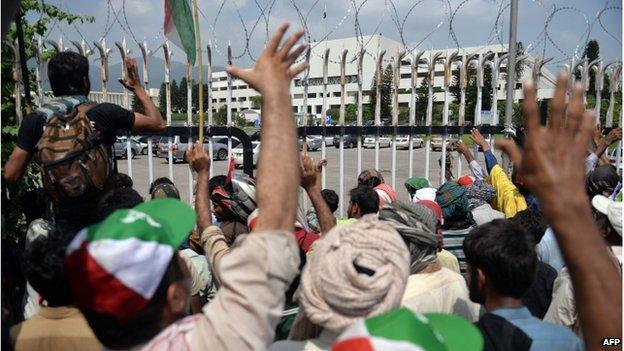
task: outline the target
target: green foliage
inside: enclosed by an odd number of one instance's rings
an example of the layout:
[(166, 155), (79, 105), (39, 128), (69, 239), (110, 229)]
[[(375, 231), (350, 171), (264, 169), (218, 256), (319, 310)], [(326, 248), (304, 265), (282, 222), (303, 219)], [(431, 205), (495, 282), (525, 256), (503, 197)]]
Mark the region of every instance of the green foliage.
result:
[[(382, 79), (380, 90), (380, 112), (381, 119), (387, 119), (391, 118), (392, 112), (392, 94), (394, 89), (393, 86), (393, 73), (392, 66), (388, 65), (385, 69), (383, 74)], [(370, 105), (374, 113), (376, 106), (377, 100), (376, 92), (377, 86), (376, 77), (373, 77), (373, 82), (370, 93)]]
[[(180, 112), (181, 110), (182, 102), (180, 99), (179, 91), (180, 89), (177, 83), (174, 79), (170, 84), (171, 102), (171, 108), (172, 112)], [(186, 101), (184, 101), (184, 109), (186, 109)]]
[[(426, 120), (427, 107), (428, 99), (428, 86), (427, 79), (423, 79), (420, 84), (416, 91), (416, 101), (415, 118), (417, 124), (425, 124)], [(433, 99), (435, 103), (435, 95)]]
[(227, 123), (227, 107), (223, 104), (218, 110), (217, 112), (213, 114), (213, 124), (216, 125), (221, 126), (225, 126)]
[[(522, 128), (526, 127), (525, 126), (525, 121), (522, 112), (521, 105), (518, 101), (513, 103), (512, 122), (513, 124)], [(499, 120), (502, 124), (505, 120), (505, 112), (506, 100), (498, 100), (498, 109), (500, 113)]]
[(257, 95), (259, 96), (252, 96), (251, 99), (251, 105), (253, 109), (260, 109), (261, 107), (261, 103), (262, 99), (261, 96)]
[[(477, 102), (477, 84), (476, 69), (468, 69), (468, 83), (466, 88), (465, 107), (465, 121), (475, 121), (475, 110)], [(486, 111), (491, 109), (492, 99), (492, 88), (491, 84), (492, 76), (492, 71), (490, 67), (485, 67), (483, 74), (483, 80), (484, 84), (482, 88), (482, 111)], [(452, 72), (453, 77), (452, 82), (449, 88), (450, 93), (453, 95), (455, 103), (459, 104), (461, 100), (461, 90), (459, 85), (460, 77), (459, 69)], [(458, 113), (453, 115), (453, 120), (458, 120), (459, 114)]]
[[(583, 57), (586, 57), (590, 63), (595, 60), (599, 57), (599, 43), (595, 40), (590, 40), (587, 44), (584, 52)], [(588, 94), (595, 94), (595, 73), (592, 69), (589, 72), (589, 89)], [(580, 79), (580, 74), (576, 73), (577, 79)]]
[(187, 81), (186, 77), (183, 77), (180, 82), (176, 93), (176, 99), (175, 99), (177, 106), (177, 110), (181, 112), (186, 112), (188, 104), (187, 103)]
[(132, 111), (140, 113), (144, 113), (144, 108), (136, 94), (133, 93), (131, 107)]
[(166, 116), (166, 84), (163, 82), (160, 87), (159, 92), (159, 109), (161, 113), (162, 116)]

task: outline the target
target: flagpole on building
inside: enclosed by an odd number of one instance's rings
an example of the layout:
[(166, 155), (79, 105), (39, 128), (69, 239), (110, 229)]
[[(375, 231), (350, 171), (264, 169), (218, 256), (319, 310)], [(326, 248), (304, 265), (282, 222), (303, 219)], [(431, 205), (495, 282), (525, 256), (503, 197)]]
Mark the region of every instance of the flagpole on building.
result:
[(194, 27), (195, 29), (195, 40), (196, 54), (198, 66), (198, 109), (199, 131), (199, 135), (198, 139), (203, 143), (204, 135), (204, 115), (203, 106), (204, 108), (203, 99), (203, 62), (202, 57), (200, 32), (198, 16), (198, 7), (197, 0), (193, 0)]

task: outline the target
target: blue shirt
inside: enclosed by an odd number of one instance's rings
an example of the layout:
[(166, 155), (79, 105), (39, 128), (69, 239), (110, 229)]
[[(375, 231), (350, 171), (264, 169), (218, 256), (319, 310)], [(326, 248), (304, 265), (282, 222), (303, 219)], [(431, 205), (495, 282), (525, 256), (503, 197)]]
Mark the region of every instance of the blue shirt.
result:
[(553, 230), (549, 227), (540, 241), (536, 246), (536, 250), (539, 260), (548, 264), (554, 268), (558, 272), (565, 266), (565, 262), (563, 258), (557, 241)]
[(585, 349), (580, 339), (568, 328), (561, 325), (545, 322), (533, 316), (526, 307), (519, 308), (502, 308), (490, 312), (504, 318), (519, 328), (532, 339), (531, 351), (582, 351)]

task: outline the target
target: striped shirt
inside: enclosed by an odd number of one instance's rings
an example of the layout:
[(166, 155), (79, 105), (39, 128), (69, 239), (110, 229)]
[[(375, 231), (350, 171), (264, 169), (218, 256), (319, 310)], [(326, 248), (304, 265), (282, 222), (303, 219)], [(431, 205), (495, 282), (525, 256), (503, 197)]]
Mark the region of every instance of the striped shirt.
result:
[(469, 228), (457, 230), (443, 230), (443, 248), (451, 253), (456, 256), (459, 262), (460, 271), (462, 275), (466, 272), (466, 260), (465, 255), (463, 249), (463, 242), (465, 238), (473, 227), (469, 227)]

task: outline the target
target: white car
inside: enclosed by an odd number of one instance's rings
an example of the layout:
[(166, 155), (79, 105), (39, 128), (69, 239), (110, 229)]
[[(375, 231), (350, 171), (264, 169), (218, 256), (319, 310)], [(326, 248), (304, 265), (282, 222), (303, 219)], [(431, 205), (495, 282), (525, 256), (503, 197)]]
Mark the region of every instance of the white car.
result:
[[(238, 146), (232, 149), (232, 155), (235, 159), (235, 166), (238, 167), (242, 167), (243, 165), (243, 151), (242, 144), (239, 144)], [(260, 142), (258, 141), (252, 141), (253, 153), (253, 163), (254, 167), (257, 165), (260, 148)]]
[[(391, 143), (391, 138), (386, 136), (380, 136), (378, 140), (380, 149), (381, 148), (386, 147), (390, 147)], [(366, 137), (364, 140), (363, 147), (366, 148), (375, 148), (375, 137)]]
[[(409, 147), (409, 136), (402, 135), (396, 137), (396, 142), (395, 144), (397, 149), (408, 149)], [(417, 136), (412, 136), (412, 140), (411, 140), (413, 149), (414, 148), (422, 148), (424, 144), (424, 140), (421, 137)]]

